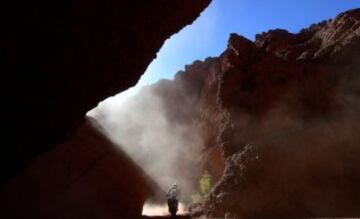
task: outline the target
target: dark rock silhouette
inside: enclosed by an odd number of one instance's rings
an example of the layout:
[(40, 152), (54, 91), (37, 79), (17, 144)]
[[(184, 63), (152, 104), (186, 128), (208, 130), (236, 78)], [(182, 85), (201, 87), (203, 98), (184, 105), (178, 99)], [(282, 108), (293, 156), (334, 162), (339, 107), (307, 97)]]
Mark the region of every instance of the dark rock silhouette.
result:
[(100, 132), (101, 128), (92, 120), (86, 119), (85, 123), (77, 130), (71, 141), (61, 144), (47, 153), (39, 157), (27, 168), (26, 172), (11, 179), (0, 189), (0, 218), (84, 218), (120, 218), (140, 216), (145, 200), (154, 194), (157, 186), (132, 160)]
[(27, 2), (17, 1), (5, 2), (1, 9), (2, 34), (0, 47), (2, 52), (1, 73), (2, 71), (1, 90), (3, 124), (5, 128), (0, 159), (0, 182), (4, 182), (8, 178), (17, 174), (34, 157), (49, 150), (54, 146), (70, 137), (74, 131), (83, 121), (85, 113), (96, 106), (99, 101), (124, 90), (135, 84), (166, 39), (197, 18), (202, 10), (209, 4), (211, 0), (176, 0), (172, 1), (160, 0), (155, 3), (148, 1), (135, 2), (131, 0), (117, 1), (112, 0), (98, 1), (50, 1), (40, 0)]
[(166, 39), (197, 18), (202, 10), (209, 4), (211, 0), (189, 0), (134, 1), (130, 0), (50, 1), (39, 0), (26, 2), (14, 0), (3, 4), (1, 8), (1, 24), (2, 28), (0, 45), (2, 58), (0, 69), (2, 73), (1, 88), (3, 134), (0, 157), (0, 218), (119, 218), (140, 216), (143, 203), (156, 186), (142, 172), (138, 167), (84, 119), (86, 112), (95, 107), (99, 101), (125, 90), (136, 83)]

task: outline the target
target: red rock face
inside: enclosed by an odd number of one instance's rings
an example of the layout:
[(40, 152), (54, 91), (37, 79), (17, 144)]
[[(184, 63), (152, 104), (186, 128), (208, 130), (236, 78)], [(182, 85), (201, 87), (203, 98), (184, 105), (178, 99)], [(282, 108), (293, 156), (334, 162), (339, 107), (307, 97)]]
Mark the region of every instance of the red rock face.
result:
[(162, 101), (167, 112), (167, 119), (173, 123), (186, 124), (184, 125), (190, 127), (195, 131), (190, 135), (184, 137), (190, 140), (195, 139), (199, 140), (192, 143), (192, 147), (194, 151), (201, 151), (201, 153), (196, 153), (199, 157), (194, 165), (199, 165), (195, 167), (201, 170), (193, 180), (193, 184), (197, 186), (198, 182), (198, 177), (200, 177), (204, 170), (209, 171), (215, 182), (221, 177), (224, 169), (224, 158), (219, 145), (217, 137), (222, 125), (222, 117), (218, 115), (221, 114), (217, 100), (217, 94), (218, 73), (220, 70), (220, 64), (217, 58), (208, 58), (204, 61), (196, 61), (192, 64), (185, 67), (185, 71), (178, 72), (175, 77), (175, 81), (168, 81), (165, 87), (161, 82), (156, 84), (151, 87)]
[[(360, 193), (360, 160), (359, 136), (360, 126), (360, 92), (359, 69), (360, 57), (359, 9), (341, 14), (333, 20), (313, 25), (297, 34), (292, 34), (280, 29), (258, 35), (254, 43), (233, 33), (230, 37), (228, 47), (221, 56), (200, 61), (196, 61), (177, 74), (174, 81), (164, 80), (143, 90), (136, 99), (145, 98), (148, 88), (164, 101), (165, 116), (178, 125), (189, 125), (196, 128), (193, 134), (201, 139), (201, 144), (196, 142), (192, 145), (195, 150), (201, 149), (200, 162), (194, 163), (210, 171), (217, 183), (205, 202), (192, 213), (223, 217), (227, 213), (243, 218), (283, 217), (359, 217)], [(154, 186), (144, 174), (123, 155), (116, 152), (111, 144), (88, 137), (96, 134), (86, 124), (71, 141), (61, 145), (37, 160), (25, 173), (9, 181), (0, 191), (5, 214), (23, 217), (31, 213), (40, 218), (48, 218), (52, 214), (62, 212), (64, 218), (77, 218), (84, 215), (112, 218), (139, 214), (143, 202)], [(186, 136), (189, 141), (195, 136)], [(60, 162), (68, 157), (68, 162)]]
[[(230, 35), (228, 47), (220, 57), (207, 59), (203, 62), (197, 61), (178, 74), (175, 81), (155, 85), (165, 102), (170, 106), (169, 111), (175, 121), (191, 122), (197, 129), (204, 146), (201, 159), (204, 168), (208, 168), (213, 176), (219, 181), (201, 208), (197, 207), (195, 214), (222, 217), (227, 213), (243, 218), (284, 217), (339, 217), (360, 216), (360, 200), (359, 137), (360, 123), (359, 98), (360, 28), (360, 10), (353, 10), (341, 14), (334, 19), (313, 25), (297, 34), (293, 34), (283, 30), (274, 30), (258, 35), (255, 43), (235, 34)], [(190, 110), (184, 114), (172, 108), (178, 105)], [(190, 104), (186, 104), (185, 98), (193, 100)]]
[(12, 1), (4, 3), (1, 9), (2, 19), (2, 30), (0, 47), (2, 52), (2, 62), (0, 70), (3, 74), (1, 82), (1, 92), (3, 123), (5, 130), (0, 159), (0, 183), (4, 182), (8, 177), (16, 175), (33, 157), (49, 150), (55, 145), (69, 138), (78, 125), (82, 123), (85, 113), (96, 106), (98, 102), (135, 84), (165, 40), (185, 26), (191, 23), (210, 2), (210, 0), (176, 0), (172, 1), (162, 0), (155, 3), (148, 1), (135, 2), (131, 0), (118, 1), (114, 0), (96, 1), (98, 0), (52, 1), (39, 0), (35, 2)]
[[(147, 150), (155, 149), (149, 152), (141, 158), (141, 162), (146, 164), (146, 166), (151, 166), (157, 162), (154, 166), (166, 165), (171, 167), (169, 172), (167, 168), (162, 168), (161, 172), (179, 183), (182, 188), (182, 195), (183, 201), (187, 202), (191, 201), (191, 195), (198, 186), (198, 180), (206, 169), (211, 173), (215, 181), (219, 179), (223, 171), (224, 160), (219, 147), (214, 146), (216, 140), (215, 136), (217, 128), (214, 123), (213, 130), (207, 130), (208, 126), (204, 123), (202, 118), (208, 112), (202, 112), (202, 105), (206, 105), (204, 95), (209, 95), (209, 99), (215, 95), (210, 94), (204, 84), (208, 83), (209, 79), (208, 72), (213, 71), (214, 73), (218, 62), (211, 58), (204, 61), (196, 61), (191, 65), (185, 66), (185, 71), (181, 71), (177, 73), (174, 80), (162, 80), (155, 84), (150, 86), (144, 87), (135, 97), (128, 100), (124, 111), (117, 112), (116, 117), (119, 121), (129, 121), (127, 128), (114, 128), (125, 133), (136, 133), (136, 135), (131, 135), (131, 140), (128, 145), (139, 146)], [(174, 157), (169, 162), (163, 163), (160, 162), (163, 156)], [(109, 127), (112, 123), (105, 120), (103, 124), (100, 116), (99, 120), (104, 127)], [(159, 118), (154, 120), (148, 119), (149, 116)], [(126, 120), (130, 117), (136, 117), (136, 119)], [(156, 120), (165, 121), (158, 124)], [(207, 110), (211, 109), (209, 102)], [(132, 114), (126, 114), (130, 110)], [(153, 141), (146, 143), (142, 143), (145, 141)], [(154, 157), (158, 157), (155, 162)], [(149, 126), (149, 120), (152, 121)], [(152, 170), (157, 168), (148, 168)], [(162, 129), (166, 126), (166, 130)], [(205, 138), (209, 135), (209, 139)]]
[(230, 37), (228, 48), (218, 59), (222, 64), (218, 79), (218, 100), (221, 104), (223, 127), (218, 134), (220, 144), (226, 159), (226, 165), (223, 177), (203, 205), (203, 213), (214, 216), (224, 216), (226, 212), (247, 218), (260, 217), (336, 217), (359, 216), (360, 191), (357, 185), (360, 181), (359, 159), (360, 155), (359, 143), (358, 106), (359, 102), (358, 91), (360, 87), (358, 74), (360, 70), (358, 64), (360, 60), (359, 21), (359, 9), (341, 14), (334, 20), (315, 25), (296, 34), (291, 34), (281, 29), (258, 35), (255, 44), (235, 34)]
[(44, 155), (39, 157), (28, 168), (26, 172), (10, 180), (0, 189), (0, 218), (6, 218), (88, 218), (119, 218), (132, 217), (141, 215), (143, 204), (147, 198), (151, 196), (156, 186), (142, 171), (137, 165), (96, 129), (90, 121), (86, 121), (77, 131), (72, 140), (58, 146), (53, 150)]

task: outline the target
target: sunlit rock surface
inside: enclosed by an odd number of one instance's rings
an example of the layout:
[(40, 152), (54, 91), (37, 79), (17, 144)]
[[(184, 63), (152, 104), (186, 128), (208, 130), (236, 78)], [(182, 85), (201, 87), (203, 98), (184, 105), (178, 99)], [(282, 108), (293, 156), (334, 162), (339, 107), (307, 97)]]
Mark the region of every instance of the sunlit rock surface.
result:
[(192, 208), (193, 215), (204, 215), (223, 218), (226, 213), (242, 218), (285, 217), (347, 217), (360, 216), (360, 138), (360, 76), (360, 9), (342, 13), (334, 19), (316, 24), (295, 34), (282, 30), (274, 30), (257, 35), (255, 43), (236, 34), (230, 36), (228, 47), (219, 57), (209, 58), (204, 61), (196, 61), (177, 74), (174, 81), (162, 81), (150, 88), (158, 90), (174, 122), (180, 121), (189, 122), (198, 129), (196, 134), (201, 136), (202, 142), (200, 161), (218, 181), (213, 190), (202, 206)]
[(231, 35), (227, 50), (217, 59), (220, 64), (219, 71), (214, 74), (216, 82), (212, 82), (212, 89), (216, 91), (217, 113), (206, 120), (213, 121), (222, 121), (222, 128), (216, 135), (225, 157), (226, 165), (223, 177), (217, 184), (203, 205), (201, 213), (212, 216), (224, 216), (227, 212), (244, 218), (279, 217), (339, 217), (360, 216), (360, 165), (360, 117), (359, 98), (360, 82), (360, 10), (353, 10), (339, 15), (335, 19), (317, 24), (294, 35), (283, 30), (274, 30), (257, 36), (255, 43), (235, 34)]

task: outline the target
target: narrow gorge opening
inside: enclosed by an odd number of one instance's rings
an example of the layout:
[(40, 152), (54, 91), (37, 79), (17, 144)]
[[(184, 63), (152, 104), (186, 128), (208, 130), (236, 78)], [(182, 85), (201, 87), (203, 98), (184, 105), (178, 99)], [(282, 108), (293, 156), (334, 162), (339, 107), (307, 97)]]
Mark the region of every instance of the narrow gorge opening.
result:
[[(254, 10), (252, 13), (243, 11), (253, 7), (249, 2), (235, 3), (235, 1), (225, 1), (215, 0), (211, 4), (195, 22), (170, 38), (165, 44), (138, 84), (129, 90), (103, 101), (94, 109), (87, 114), (99, 124), (100, 130), (126, 154), (146, 175), (154, 193), (145, 200), (142, 214), (148, 216), (169, 215), (165, 195), (167, 188), (175, 182), (179, 185), (181, 193), (179, 210), (178, 214), (188, 214), (188, 208), (190, 204), (202, 202), (209, 191), (203, 192), (199, 185), (205, 174), (210, 177), (212, 186), (222, 177), (225, 169), (225, 156), (236, 154), (232, 149), (222, 147), (223, 142), (218, 141), (231, 125), (225, 126), (222, 116), (226, 116), (227, 111), (222, 112), (218, 97), (219, 93), (218, 89), (222, 82), (216, 81), (224, 66), (221, 61), (226, 60), (228, 53), (233, 53), (239, 58), (242, 51), (248, 52), (254, 43), (256, 34), (280, 27), (297, 33), (303, 28), (317, 22), (334, 16), (340, 8), (319, 15), (314, 11), (310, 17), (304, 18), (300, 12), (292, 17), (292, 22), (283, 21), (282, 16), (271, 13), (259, 16), (265, 9)], [(269, 127), (278, 123), (282, 109), (271, 111), (272, 118), (265, 116), (265, 127), (256, 127), (258, 133), (252, 130), (259, 121), (250, 113), (259, 114), (271, 107), (271, 100), (263, 99), (267, 95), (272, 98), (277, 95), (276, 90), (266, 86), (267, 81), (256, 81), (264, 84), (269, 93), (251, 93), (257, 85), (249, 75), (241, 76), (231, 75), (235, 72), (227, 72), (238, 84), (228, 83), (230, 89), (224, 92), (233, 93), (220, 101), (235, 101), (242, 100), (245, 106), (233, 114), (239, 114), (234, 123), (240, 123), (245, 127), (236, 127), (241, 131), (236, 138), (237, 147), (246, 148), (255, 139), (257, 134), (263, 135), (261, 140), (271, 142), (280, 132), (274, 134)], [(281, 44), (291, 43), (295, 34), (282, 30), (276, 30), (272, 32), (257, 36), (256, 47), (270, 53), (277, 53), (270, 48), (265, 48), (270, 41), (276, 49), (282, 49)], [(284, 11), (281, 1), (274, 6), (285, 15), (289, 15), (288, 11)], [(260, 20), (259, 22), (247, 22), (245, 16)], [(228, 39), (233, 31), (243, 35), (249, 40), (234, 34)], [(241, 97), (236, 86), (245, 90)], [(290, 4), (286, 6), (295, 11), (296, 5)], [(291, 23), (300, 16), (304, 19), (295, 23)], [(286, 71), (281, 68), (270, 73), (275, 73)], [(276, 62), (272, 56), (269, 62)], [(275, 75), (281, 81), (283, 76)], [(243, 85), (241, 79), (249, 83)], [(254, 67), (253, 72), (261, 71)], [(281, 83), (279, 90), (284, 89)], [(246, 97), (250, 93), (255, 96)], [(224, 11), (231, 12), (224, 15)], [(239, 16), (242, 12), (246, 15)], [(282, 131), (283, 127), (277, 127)]]
[[(199, 110), (200, 104), (201, 89), (204, 78), (200, 75), (187, 79), (188, 74), (184, 74), (184, 66), (198, 59), (204, 59), (211, 55), (218, 55), (226, 46), (226, 42), (214, 50), (211, 46), (216, 28), (216, 22), (219, 11), (218, 1), (214, 1), (193, 23), (168, 39), (158, 53), (158, 58), (152, 62), (136, 86), (115, 96), (109, 98), (100, 103), (96, 108), (87, 113), (87, 116), (94, 120), (98, 128), (102, 132), (113, 142), (147, 175), (154, 192), (144, 203), (142, 215), (153, 216), (168, 215), (167, 199), (165, 195), (168, 188), (174, 183), (178, 184), (180, 191), (178, 215), (188, 215), (188, 205), (200, 201), (206, 196), (201, 193), (200, 183), (202, 176), (208, 174), (212, 185), (221, 177), (224, 165), (220, 149), (214, 149), (206, 150), (204, 140), (200, 128), (200, 114)], [(217, 159), (216, 165), (205, 161), (211, 156)], [(201, 34), (209, 35), (209, 39), (201, 38)], [(192, 48), (198, 51), (193, 54), (189, 53)]]
[[(205, 80), (206, 72), (187, 78), (189, 74), (184, 74), (184, 66), (198, 59), (204, 59), (212, 55), (218, 55), (226, 46), (226, 40), (214, 49), (210, 47), (215, 41), (214, 32), (216, 28), (219, 9), (218, 1), (214, 1), (193, 23), (168, 39), (158, 53), (158, 58), (153, 61), (136, 86), (115, 96), (109, 98), (100, 103), (96, 108), (86, 114), (98, 123), (98, 128), (130, 158), (139, 166), (150, 179), (155, 193), (145, 201), (142, 214), (149, 216), (169, 215), (165, 193), (172, 184), (177, 183), (180, 189), (179, 206), (178, 214), (183, 215), (188, 214), (188, 205), (200, 201), (206, 196), (201, 193), (200, 182), (204, 174), (208, 174), (212, 185), (219, 179), (223, 171), (224, 163), (220, 149), (212, 149), (206, 150), (205, 142), (200, 129), (200, 109), (201, 87)], [(216, 159), (215, 163), (205, 162), (210, 156)], [(199, 36), (202, 34), (208, 35), (207, 39)], [(193, 55), (191, 50), (196, 50)]]

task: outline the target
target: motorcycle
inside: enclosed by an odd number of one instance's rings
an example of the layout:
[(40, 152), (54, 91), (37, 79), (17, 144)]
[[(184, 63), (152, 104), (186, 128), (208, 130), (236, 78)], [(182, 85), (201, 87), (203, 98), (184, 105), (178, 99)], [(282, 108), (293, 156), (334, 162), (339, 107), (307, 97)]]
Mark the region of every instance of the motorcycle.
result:
[(178, 200), (175, 198), (169, 198), (168, 201), (168, 205), (169, 211), (172, 217), (175, 217), (178, 210)]

